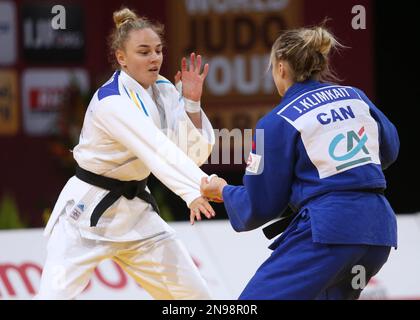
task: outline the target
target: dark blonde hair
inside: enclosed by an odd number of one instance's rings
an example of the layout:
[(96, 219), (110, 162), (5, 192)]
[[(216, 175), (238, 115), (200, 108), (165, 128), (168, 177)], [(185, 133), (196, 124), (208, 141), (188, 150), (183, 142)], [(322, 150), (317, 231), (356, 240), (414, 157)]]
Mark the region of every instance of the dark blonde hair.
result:
[(302, 82), (309, 79), (313, 79), (324, 82), (327, 81), (339, 82), (340, 81), (331, 68), (329, 62), (329, 55), (332, 49), (339, 47), (343, 47), (327, 29), (323, 25), (310, 28), (304, 28), (293, 30), (287, 30), (280, 35), (273, 44), (271, 54), (270, 63), (273, 68), (279, 60), (284, 60), (288, 62), (292, 70), (293, 76), (293, 81), (298, 82)]
[(127, 8), (123, 8), (113, 13), (113, 18), (115, 26), (108, 39), (109, 53), (109, 59), (115, 69), (120, 67), (115, 55), (116, 50), (120, 49), (124, 49), (125, 43), (129, 36), (129, 33), (133, 30), (138, 30), (150, 28), (159, 36), (163, 43), (164, 27), (162, 24), (155, 22), (151, 22), (148, 18), (144, 17), (138, 17), (134, 11)]

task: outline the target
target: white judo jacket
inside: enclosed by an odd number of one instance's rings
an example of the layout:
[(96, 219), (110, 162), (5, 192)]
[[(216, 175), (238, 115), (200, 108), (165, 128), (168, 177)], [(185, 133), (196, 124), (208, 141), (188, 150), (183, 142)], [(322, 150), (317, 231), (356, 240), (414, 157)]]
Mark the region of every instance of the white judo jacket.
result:
[[(108, 82), (96, 91), (87, 109), (79, 142), (73, 151), (74, 157), (80, 167), (94, 173), (124, 181), (145, 179), (152, 173), (171, 190), (183, 199), (188, 206), (195, 199), (200, 196), (200, 181), (202, 176), (208, 176), (196, 166), (204, 163), (210, 154), (215, 141), (213, 128), (202, 110), (202, 129), (195, 128), (185, 111), (183, 99), (171, 82), (161, 76), (147, 91), (136, 81), (123, 71), (116, 71)], [(152, 208), (149, 204), (138, 198), (130, 200), (122, 197), (104, 212), (96, 227), (90, 227), (90, 216), (96, 206), (109, 191), (87, 184), (74, 176), (67, 182), (58, 199), (43, 234), (49, 236), (60, 215), (66, 214), (69, 221), (75, 224), (84, 238), (111, 241), (129, 241), (145, 239), (161, 233), (173, 231)]]

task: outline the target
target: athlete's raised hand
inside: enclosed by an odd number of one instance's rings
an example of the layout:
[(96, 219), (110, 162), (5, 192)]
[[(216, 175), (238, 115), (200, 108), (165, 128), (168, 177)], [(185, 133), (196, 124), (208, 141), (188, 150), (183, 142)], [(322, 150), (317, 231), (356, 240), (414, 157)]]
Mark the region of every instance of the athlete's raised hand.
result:
[(190, 61), (189, 66), (187, 60), (184, 56), (181, 61), (181, 71), (178, 71), (175, 77), (175, 84), (182, 80), (182, 95), (186, 98), (193, 101), (200, 101), (203, 90), (203, 84), (209, 70), (209, 64), (205, 64), (202, 73), (201, 71), (202, 63), (202, 59), (201, 55), (195, 55), (195, 53), (191, 53), (190, 57)]

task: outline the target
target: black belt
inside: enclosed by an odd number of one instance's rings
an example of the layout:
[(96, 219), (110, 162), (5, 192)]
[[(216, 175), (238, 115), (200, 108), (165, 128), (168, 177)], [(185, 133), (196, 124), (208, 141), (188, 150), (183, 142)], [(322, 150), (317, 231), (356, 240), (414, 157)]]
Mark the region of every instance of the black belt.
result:
[(122, 196), (130, 200), (131, 200), (137, 197), (143, 200), (151, 205), (155, 211), (159, 214), (159, 208), (153, 196), (145, 190), (147, 183), (147, 178), (140, 181), (122, 181), (115, 179), (95, 174), (82, 168), (77, 165), (76, 170), (76, 177), (85, 182), (103, 189), (111, 191), (97, 204), (90, 218), (90, 226), (92, 227), (96, 226), (99, 219), (106, 210)]
[[(293, 219), (298, 213), (303, 205), (302, 204), (299, 208), (295, 208), (290, 205), (282, 212), (280, 220), (276, 221), (265, 227), (262, 230), (264, 234), (268, 239), (272, 239), (284, 231), (289, 225)], [(373, 193), (380, 194), (384, 195), (384, 188), (372, 188), (370, 189), (344, 190), (342, 191), (364, 192), (368, 192)], [(305, 201), (306, 203), (314, 197), (312, 197)], [(317, 197), (323, 195), (323, 194), (317, 195)]]
[(280, 220), (278, 220), (263, 228), (262, 230), (267, 239), (271, 239), (275, 237), (284, 231), (289, 225), (298, 212), (297, 210), (294, 210), (289, 206), (282, 212)]

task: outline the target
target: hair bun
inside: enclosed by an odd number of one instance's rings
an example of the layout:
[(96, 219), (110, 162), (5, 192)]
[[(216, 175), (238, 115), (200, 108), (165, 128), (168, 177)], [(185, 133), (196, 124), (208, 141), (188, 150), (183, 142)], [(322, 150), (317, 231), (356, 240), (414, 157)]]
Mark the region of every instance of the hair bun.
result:
[(137, 19), (137, 15), (131, 10), (127, 8), (124, 8), (120, 10), (113, 13), (113, 18), (115, 25), (117, 29), (121, 27), (124, 23), (131, 21), (135, 21)]
[(330, 53), (331, 49), (337, 45), (337, 42), (334, 37), (329, 31), (322, 27), (314, 27), (316, 28), (309, 29), (304, 32), (303, 37), (306, 45), (313, 49), (315, 51), (320, 53), (325, 56), (326, 56)]

